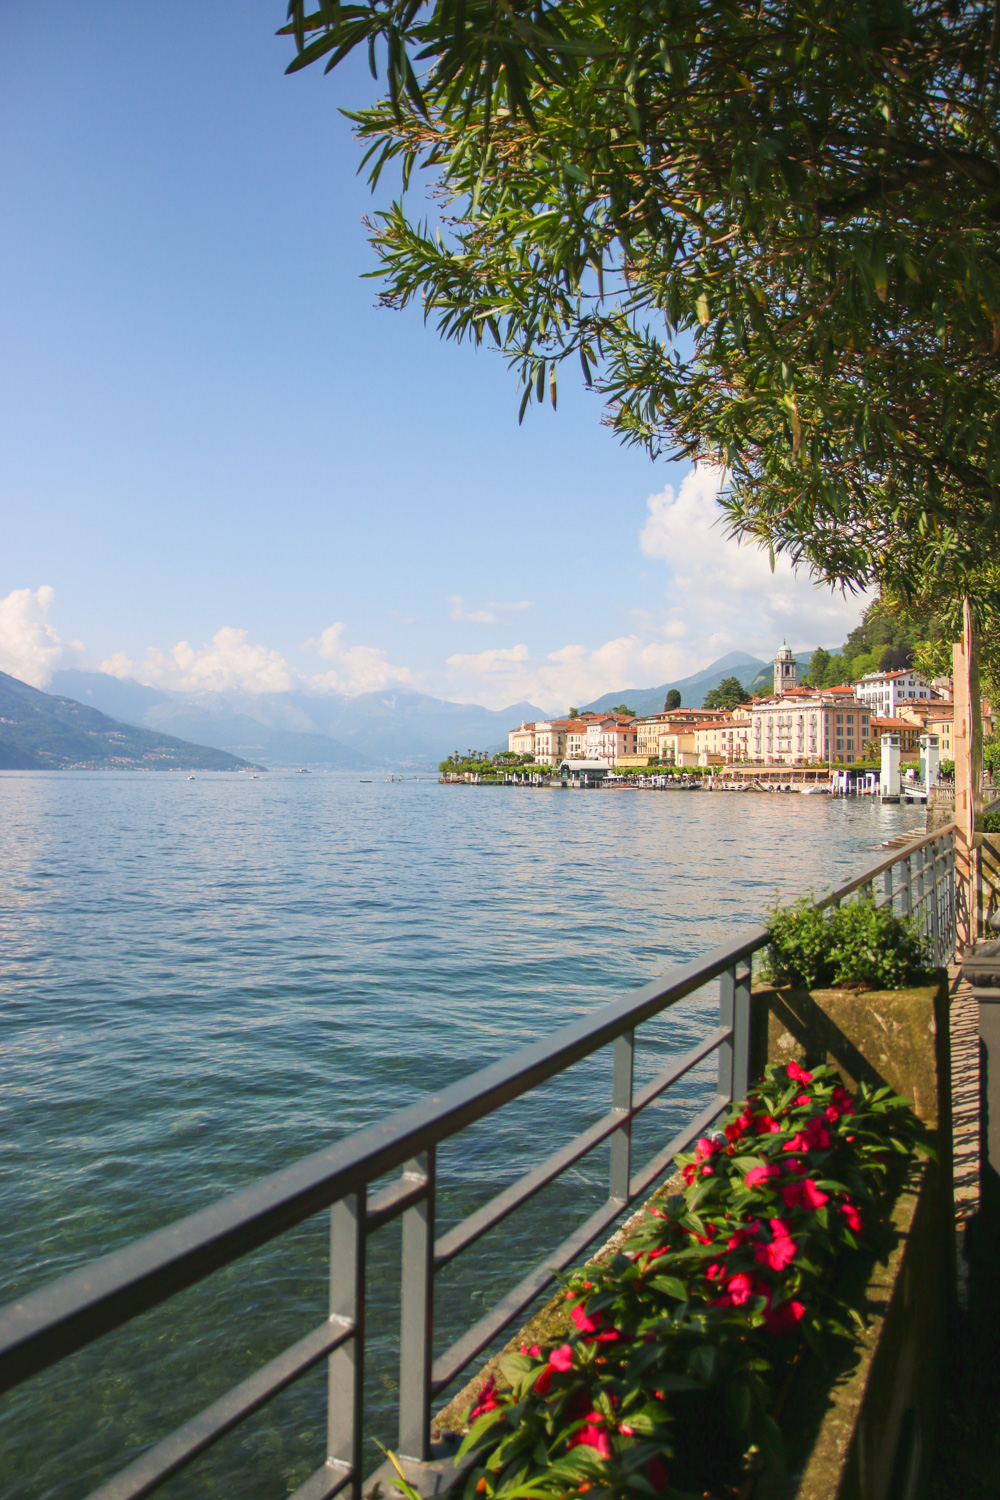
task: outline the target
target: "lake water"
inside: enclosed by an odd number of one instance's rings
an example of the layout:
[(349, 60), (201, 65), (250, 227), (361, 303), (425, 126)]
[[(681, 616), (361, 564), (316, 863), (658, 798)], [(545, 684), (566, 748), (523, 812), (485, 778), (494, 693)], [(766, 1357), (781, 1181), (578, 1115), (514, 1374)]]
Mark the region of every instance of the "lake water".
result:
[[(873, 860), (886, 837), (923, 826), (922, 810), (819, 797), (441, 787), (433, 780), (361, 783), (355, 774), (235, 776), (1, 773), (0, 778), (0, 1143), (0, 1300), (5, 1301), (311, 1151), (479, 1067), (758, 922), (775, 895), (822, 889)], [(0, 1498), (81, 1497), (129, 1457), (314, 1326), (325, 1313), (325, 1226), (316, 1220), (0, 1399)], [(603, 1054), (467, 1132), (439, 1153), (439, 1221), (447, 1227), (608, 1107), (609, 1057)], [(598, 1152), (438, 1278), (438, 1353), (606, 1195), (607, 1156)], [(275, 1496), (291, 1491), (322, 1458), (323, 1374), (316, 1371), (162, 1491), (165, 1496)], [(377, 1433), (392, 1444), (398, 1224), (373, 1242), (369, 1404)], [(640, 1080), (710, 1025), (714, 998), (696, 995), (641, 1032)], [(649, 1152), (712, 1088), (709, 1063), (652, 1110), (639, 1141)]]

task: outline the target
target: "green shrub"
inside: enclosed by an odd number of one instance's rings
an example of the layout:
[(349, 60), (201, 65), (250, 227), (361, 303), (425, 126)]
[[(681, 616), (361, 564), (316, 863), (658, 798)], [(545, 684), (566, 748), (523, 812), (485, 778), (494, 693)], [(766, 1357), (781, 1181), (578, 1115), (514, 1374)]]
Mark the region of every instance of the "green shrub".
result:
[(988, 833), (1000, 833), (1000, 809), (984, 813), (982, 820), (982, 831)]
[(883, 989), (901, 988), (921, 980), (929, 965), (923, 940), (913, 920), (895, 915), (889, 907), (876, 907), (871, 900), (859, 900), (819, 912), (808, 896), (785, 908), (774, 907), (766, 924), (770, 940), (766, 960), (767, 976), (774, 984), (821, 988), (848, 986)]

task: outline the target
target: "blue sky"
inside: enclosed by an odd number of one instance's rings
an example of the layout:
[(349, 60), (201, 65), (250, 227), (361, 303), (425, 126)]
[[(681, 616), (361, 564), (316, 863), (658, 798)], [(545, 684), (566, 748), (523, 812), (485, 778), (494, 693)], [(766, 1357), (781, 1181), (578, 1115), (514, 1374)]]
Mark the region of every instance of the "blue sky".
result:
[(839, 644), (860, 610), (726, 543), (712, 526), (714, 477), (650, 461), (601, 428), (598, 398), (564, 381), (557, 413), (535, 407), (519, 428), (515, 383), (498, 356), (441, 342), (419, 313), (377, 310), (362, 216), (373, 208), (348, 125), (337, 110), (364, 102), (372, 87), (365, 67), (287, 77), (282, 0), (173, 0), (164, 4), (56, 2), (40, 8), (5, 6), (0, 14), (0, 200), (0, 484), (5, 528), (0, 568), (0, 667), (43, 685), (56, 665), (97, 666), (190, 691), (228, 686), (251, 692), (288, 684), (349, 693), (394, 684), (497, 706), (524, 696), (547, 707), (683, 675), (734, 647), (769, 653), (785, 634), (796, 647)]

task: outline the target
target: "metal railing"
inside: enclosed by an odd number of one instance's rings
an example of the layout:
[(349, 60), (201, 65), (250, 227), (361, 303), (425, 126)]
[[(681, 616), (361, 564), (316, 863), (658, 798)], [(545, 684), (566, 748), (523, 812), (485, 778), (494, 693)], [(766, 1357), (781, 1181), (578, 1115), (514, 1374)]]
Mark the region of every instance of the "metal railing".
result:
[[(764, 928), (756, 928), (514, 1054), (253, 1185), (55, 1281), (0, 1310), (0, 1391), (8, 1390), (325, 1209), (330, 1211), (329, 1309), (324, 1322), (90, 1493), (90, 1500), (134, 1500), (153, 1491), (322, 1360), (328, 1362), (327, 1451), (324, 1463), (295, 1492), (295, 1500), (325, 1500), (347, 1489), (361, 1500), (367, 1239), (391, 1221), (402, 1217), (398, 1448), (419, 1485), (420, 1467), (431, 1459), (431, 1403), (520, 1317), (562, 1270), (571, 1265), (668, 1171), (673, 1159), (749, 1088), (752, 958), (767, 943)], [(608, 1045), (614, 1047), (610, 1109), (597, 1121), (439, 1238), (435, 1234), (437, 1145)], [(611, 1142), (608, 1199), (457, 1340), (434, 1357), (434, 1275), (605, 1140)], [(822, 908), (860, 894), (917, 918), (937, 964), (948, 962), (955, 942), (954, 827), (908, 844), (817, 902)], [(716, 978), (719, 982), (719, 1024), (644, 1087), (634, 1087), (636, 1029)], [(632, 1160), (632, 1122), (669, 1088), (712, 1054), (717, 1056), (717, 1089), (695, 1117), (637, 1170)], [(370, 1194), (369, 1185), (398, 1168), (401, 1174), (390, 1187)]]

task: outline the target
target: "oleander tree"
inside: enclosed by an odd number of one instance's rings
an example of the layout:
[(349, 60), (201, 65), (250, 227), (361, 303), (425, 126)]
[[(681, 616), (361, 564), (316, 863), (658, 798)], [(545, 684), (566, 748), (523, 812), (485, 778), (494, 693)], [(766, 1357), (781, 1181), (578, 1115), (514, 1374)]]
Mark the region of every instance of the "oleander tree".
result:
[[(873, 584), (907, 598), (991, 597), (996, 578), (984, 568), (1000, 526), (1000, 170), (998, 9), (972, 0), (631, 0), (315, 0), (291, 0), (288, 27), (297, 48), (291, 71), (322, 62), (329, 71), (359, 47), (385, 80), (378, 103), (351, 116), (374, 184), (390, 165), (400, 169), (404, 193), (369, 224), (387, 306), (420, 303), (445, 337), (490, 345), (507, 357), (523, 388), (521, 405), (555, 395), (567, 362), (606, 397), (605, 422), (652, 453), (719, 463), (726, 477), (722, 501), (735, 532), (851, 588)], [(405, 188), (423, 172), (432, 218), (408, 215)]]

